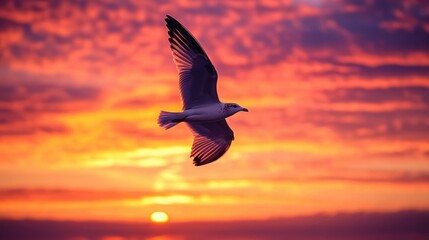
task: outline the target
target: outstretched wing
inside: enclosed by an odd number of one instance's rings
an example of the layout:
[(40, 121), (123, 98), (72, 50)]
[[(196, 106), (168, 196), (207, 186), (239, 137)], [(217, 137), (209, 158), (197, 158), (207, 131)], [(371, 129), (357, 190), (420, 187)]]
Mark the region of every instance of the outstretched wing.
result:
[(234, 133), (228, 125), (225, 119), (217, 122), (206, 122), (202, 123), (192, 122), (187, 123), (194, 133), (194, 140), (192, 148), (191, 157), (194, 157), (193, 163), (198, 166), (210, 163), (220, 158), (229, 148), (234, 137)]
[(217, 72), (206, 54), (193, 36), (176, 20), (170, 16), (167, 15), (166, 19), (165, 19), (168, 30), (170, 46), (173, 54), (173, 58), (177, 68), (178, 68), (180, 79), (180, 87), (183, 104), (183, 109), (188, 109), (194, 106), (210, 103), (219, 102), (216, 86), (217, 80)]

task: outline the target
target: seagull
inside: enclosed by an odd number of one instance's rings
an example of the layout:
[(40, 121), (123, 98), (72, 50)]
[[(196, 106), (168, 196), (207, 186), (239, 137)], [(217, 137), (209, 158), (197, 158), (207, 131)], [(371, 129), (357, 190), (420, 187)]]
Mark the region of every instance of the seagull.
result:
[(218, 159), (225, 154), (234, 139), (234, 134), (232, 130), (228, 125), (225, 119), (241, 111), (248, 112), (248, 110), (235, 103), (226, 103), (220, 102), (216, 87), (218, 75), (208, 56), (197, 41), (185, 27), (180, 24), (177, 20), (167, 14), (165, 19), (169, 37), (170, 46), (175, 64), (179, 73), (179, 82), (182, 101), (183, 105), (182, 112), (171, 112), (161, 111), (158, 120), (158, 124), (165, 129), (169, 129), (184, 121), (190, 128), (194, 134), (194, 138), (190, 157), (194, 157), (193, 162), (195, 166), (201, 166), (212, 162)]

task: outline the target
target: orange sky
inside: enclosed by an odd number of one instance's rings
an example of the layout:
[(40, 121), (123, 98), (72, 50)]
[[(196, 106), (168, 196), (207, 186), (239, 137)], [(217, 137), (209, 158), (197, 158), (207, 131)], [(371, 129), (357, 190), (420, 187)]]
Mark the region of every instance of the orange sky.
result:
[[(429, 44), (429, 5), (423, 1), (323, 1), (311, 0), (278, 2), (274, 1), (183, 1), (148, 1), (41, 1), (2, 1), (0, 8), (0, 38), (0, 217), (71, 220), (148, 221), (151, 212), (161, 210), (169, 213), (171, 221), (259, 219), (310, 214), (366, 211), (381, 212), (409, 209), (429, 209)], [(184, 123), (166, 132), (156, 122), (160, 110), (181, 110), (177, 71), (172, 60), (164, 18), (167, 13), (176, 18), (192, 32), (210, 57), (219, 74), (218, 89), (221, 101), (236, 102), (250, 110), (227, 119), (235, 134), (235, 140), (226, 155), (214, 163), (196, 168), (189, 157), (193, 136)]]

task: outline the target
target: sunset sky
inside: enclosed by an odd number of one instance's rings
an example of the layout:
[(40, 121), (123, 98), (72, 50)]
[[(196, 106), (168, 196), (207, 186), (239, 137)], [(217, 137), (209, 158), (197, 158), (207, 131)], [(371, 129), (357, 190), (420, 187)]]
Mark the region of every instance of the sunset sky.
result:
[[(407, 210), (429, 210), (429, 5), (427, 1), (354, 0), (218, 1), (79, 1), (1, 1), (0, 9), (0, 219), (148, 222), (151, 212), (162, 211), (168, 213), (171, 222), (260, 220), (272, 218), (360, 212), (385, 213)], [(227, 120), (236, 136), (229, 150), (219, 161), (196, 168), (189, 157), (193, 135), (184, 123), (166, 131), (156, 124), (160, 110), (181, 111), (177, 71), (172, 58), (164, 18), (167, 13), (177, 19), (196, 37), (217, 69), (219, 98), (224, 102), (236, 102), (249, 109), (249, 113), (239, 113)]]

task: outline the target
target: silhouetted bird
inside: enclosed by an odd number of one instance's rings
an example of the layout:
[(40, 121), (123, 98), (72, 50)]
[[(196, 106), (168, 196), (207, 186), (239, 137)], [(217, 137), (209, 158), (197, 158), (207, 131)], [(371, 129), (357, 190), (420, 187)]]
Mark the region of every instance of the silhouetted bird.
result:
[(170, 128), (181, 122), (186, 122), (194, 134), (194, 139), (192, 147), (191, 156), (195, 165), (198, 166), (210, 163), (220, 158), (229, 148), (234, 137), (234, 133), (228, 125), (225, 119), (240, 111), (248, 112), (248, 110), (234, 103), (222, 103), (219, 99), (216, 87), (218, 75), (207, 55), (193, 36), (176, 20), (172, 17), (167, 15), (165, 20), (167, 24), (170, 45), (175, 63), (179, 73), (180, 82), (180, 88), (183, 105), (183, 112), (169, 112), (161, 111), (158, 120), (158, 124), (166, 129)]

